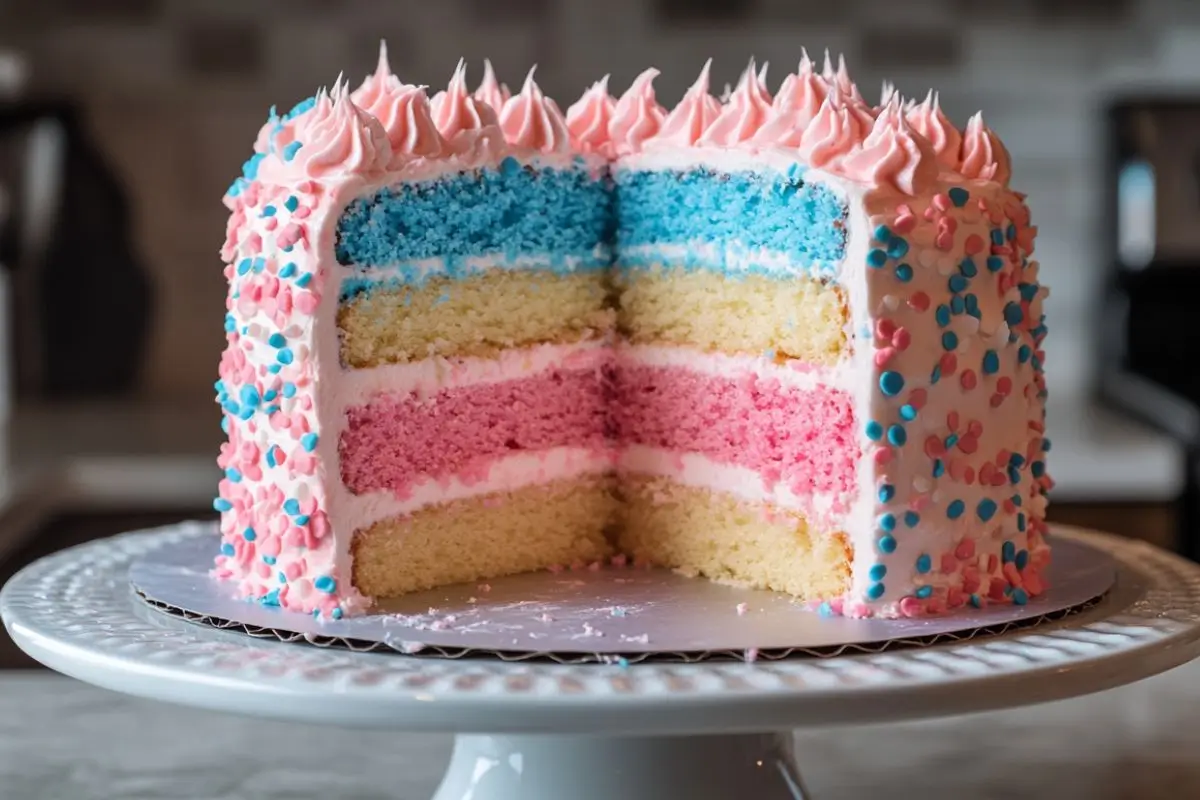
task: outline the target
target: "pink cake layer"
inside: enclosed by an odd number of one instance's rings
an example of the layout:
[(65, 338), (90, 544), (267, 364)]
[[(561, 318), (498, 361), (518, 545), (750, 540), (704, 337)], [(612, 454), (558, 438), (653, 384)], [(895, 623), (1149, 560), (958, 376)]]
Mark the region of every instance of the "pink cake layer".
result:
[(748, 372), (737, 375), (717, 375), (670, 367), (623, 365), (617, 375), (611, 414), (621, 442), (704, 455), (715, 462), (757, 470), (767, 482), (782, 482), (797, 494), (849, 492), (854, 488), (858, 454), (850, 396), (844, 391), (819, 385), (808, 389), (784, 385), (777, 379)]
[(704, 373), (682, 368), (621, 363), (616, 370), (551, 370), (518, 379), (446, 389), (429, 399), (411, 395), (383, 395), (347, 411), (348, 426), (339, 440), (343, 482), (356, 495), (383, 488), (404, 496), (421, 479), (485, 477), (496, 460), (517, 453), (560, 447), (600, 448), (612, 443), (644, 445), (662, 450), (703, 455), (714, 462), (756, 470), (768, 483), (780, 482), (798, 495), (847, 493), (853, 489), (858, 455), (850, 397), (845, 391), (819, 385), (802, 388), (750, 372), (731, 375)]
[(347, 409), (347, 427), (339, 440), (342, 480), (355, 495), (384, 488), (404, 496), (421, 477), (468, 477), (473, 472), (486, 477), (490, 464), (503, 455), (561, 447), (604, 447), (606, 439), (606, 380), (599, 370), (549, 370), (530, 377), (496, 383), (482, 383), (442, 391), (430, 399), (409, 395), (380, 395), (365, 405)]

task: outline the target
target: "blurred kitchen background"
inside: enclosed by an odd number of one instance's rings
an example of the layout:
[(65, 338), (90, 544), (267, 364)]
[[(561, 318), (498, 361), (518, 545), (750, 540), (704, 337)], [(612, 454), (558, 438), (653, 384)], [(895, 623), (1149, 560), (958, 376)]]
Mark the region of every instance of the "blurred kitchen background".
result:
[[(910, 97), (938, 88), (943, 106), (960, 126), (979, 108), (1013, 153), (1015, 187), (1027, 194), (1040, 231), (1037, 252), (1053, 294), (1048, 306), (1054, 518), (1147, 539), (1195, 555), (1200, 551), (1200, 366), (1191, 360), (1200, 342), (1200, 3), (1193, 0), (316, 0), (0, 0), (0, 414), (7, 420), (0, 449), (0, 580), (41, 554), (93, 537), (189, 517), (210, 517), (220, 434), (212, 387), (221, 346), (225, 287), (218, 253), (227, 217), (219, 198), (239, 169), (272, 103), (287, 108), (344, 72), (356, 83), (374, 67), (380, 38), (387, 37), (393, 69), (407, 81), (441, 88), (464, 55), (477, 81), (485, 55), (513, 87), (536, 62), (540, 84), (565, 107), (605, 71), (619, 93), (643, 66), (657, 65), (659, 101), (671, 106), (712, 55), (715, 83), (734, 82), (751, 55), (770, 63), (770, 85), (795, 68), (802, 48), (844, 54), (865, 96), (874, 101), (885, 77)], [(0, 645), (0, 662), (27, 664)]]

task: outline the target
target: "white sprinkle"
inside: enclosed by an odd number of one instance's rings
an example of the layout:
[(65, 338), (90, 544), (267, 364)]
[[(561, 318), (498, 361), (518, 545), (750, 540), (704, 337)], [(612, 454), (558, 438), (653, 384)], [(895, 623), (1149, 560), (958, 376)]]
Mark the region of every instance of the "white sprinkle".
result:
[[(978, 333), (980, 325), (980, 320), (970, 315), (962, 315), (956, 324), (967, 336), (973, 336)], [(964, 349), (968, 344), (964, 341), (958, 350), (965, 353)]]
[(742, 616), (746, 614), (749, 606), (745, 603), (739, 603), (736, 607), (737, 615)]
[(469, 597), (467, 601), (469, 604), (473, 604), (477, 603), (477, 598), (473, 596)]
[(936, 267), (938, 260), (938, 255), (936, 251), (928, 249), (923, 249), (918, 255), (917, 260), (921, 267), (928, 269)]
[(913, 478), (912, 484), (915, 491), (922, 494), (928, 492), (932, 487), (931, 480), (923, 476), (918, 476)]
[(952, 259), (947, 257), (943, 257), (938, 260), (937, 270), (940, 275), (944, 276), (948, 276), (952, 274), (956, 271), (956, 266)]
[(899, 307), (899, 299), (897, 296), (888, 294), (883, 296), (882, 301), (883, 303), (889, 310), (894, 311)]

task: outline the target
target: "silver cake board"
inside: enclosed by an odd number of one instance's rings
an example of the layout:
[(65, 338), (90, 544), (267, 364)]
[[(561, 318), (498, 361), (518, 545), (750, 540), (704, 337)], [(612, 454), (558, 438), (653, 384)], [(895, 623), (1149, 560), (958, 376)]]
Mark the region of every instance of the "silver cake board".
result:
[(370, 614), (329, 621), (236, 598), (234, 584), (213, 579), (210, 568), (220, 543), (213, 526), (198, 526), (195, 535), (154, 550), (131, 564), (129, 575), (134, 592), (153, 609), (195, 623), (288, 642), (446, 658), (489, 657), (510, 661), (538, 659), (567, 663), (633, 663), (648, 659), (687, 662), (718, 658), (777, 660), (792, 657), (823, 657), (966, 640), (1060, 619), (1096, 604), (1114, 584), (1117, 566), (1109, 554), (1076, 541), (1051, 537), (1054, 554), (1046, 592), (1023, 606), (996, 604), (938, 617), (907, 619), (856, 619), (823, 615), (782, 593), (729, 586), (664, 570), (616, 567), (559, 572), (539, 572), (430, 590), (380, 602)]

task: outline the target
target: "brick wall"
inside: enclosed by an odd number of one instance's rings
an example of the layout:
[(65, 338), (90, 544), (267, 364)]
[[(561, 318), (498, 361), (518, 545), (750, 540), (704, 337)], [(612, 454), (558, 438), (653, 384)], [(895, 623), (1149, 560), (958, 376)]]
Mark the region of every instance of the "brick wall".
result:
[(1027, 193), (1042, 232), (1038, 249), (1054, 294), (1050, 303), (1052, 387), (1063, 390), (1082, 383), (1092, 366), (1088, 329), (1102, 267), (1099, 211), (1103, 188), (1099, 113), (1111, 92), (1149, 85), (1200, 85), (1200, 3), (1186, 0), (608, 0), (252, 0), (0, 0), (0, 45), (21, 49), (32, 58), (34, 87), (83, 96), (95, 135), (129, 180), (139, 212), (139, 237), (157, 281), (162, 310), (146, 379), (148, 393), (191, 398), (209, 392), (219, 348), (224, 287), (217, 253), (226, 216), (218, 198), (238, 170), (271, 103), (286, 107), (344, 71), (355, 81), (372, 69), (380, 36), (387, 36), (394, 68), (407, 80), (442, 87), (459, 57), (491, 57), (503, 79), (517, 85), (530, 65), (538, 62), (541, 85), (565, 106), (592, 80), (609, 70), (619, 90), (646, 64), (663, 69), (658, 89), (664, 103), (675, 101), (710, 54), (717, 84), (735, 80), (750, 54), (771, 61), (774, 80), (794, 67), (801, 46), (845, 52), (853, 75), (869, 98), (888, 77), (906, 94), (922, 95), (930, 85), (941, 89), (944, 107), (960, 124), (978, 107), (1003, 137), (1015, 157), (1014, 184)]

